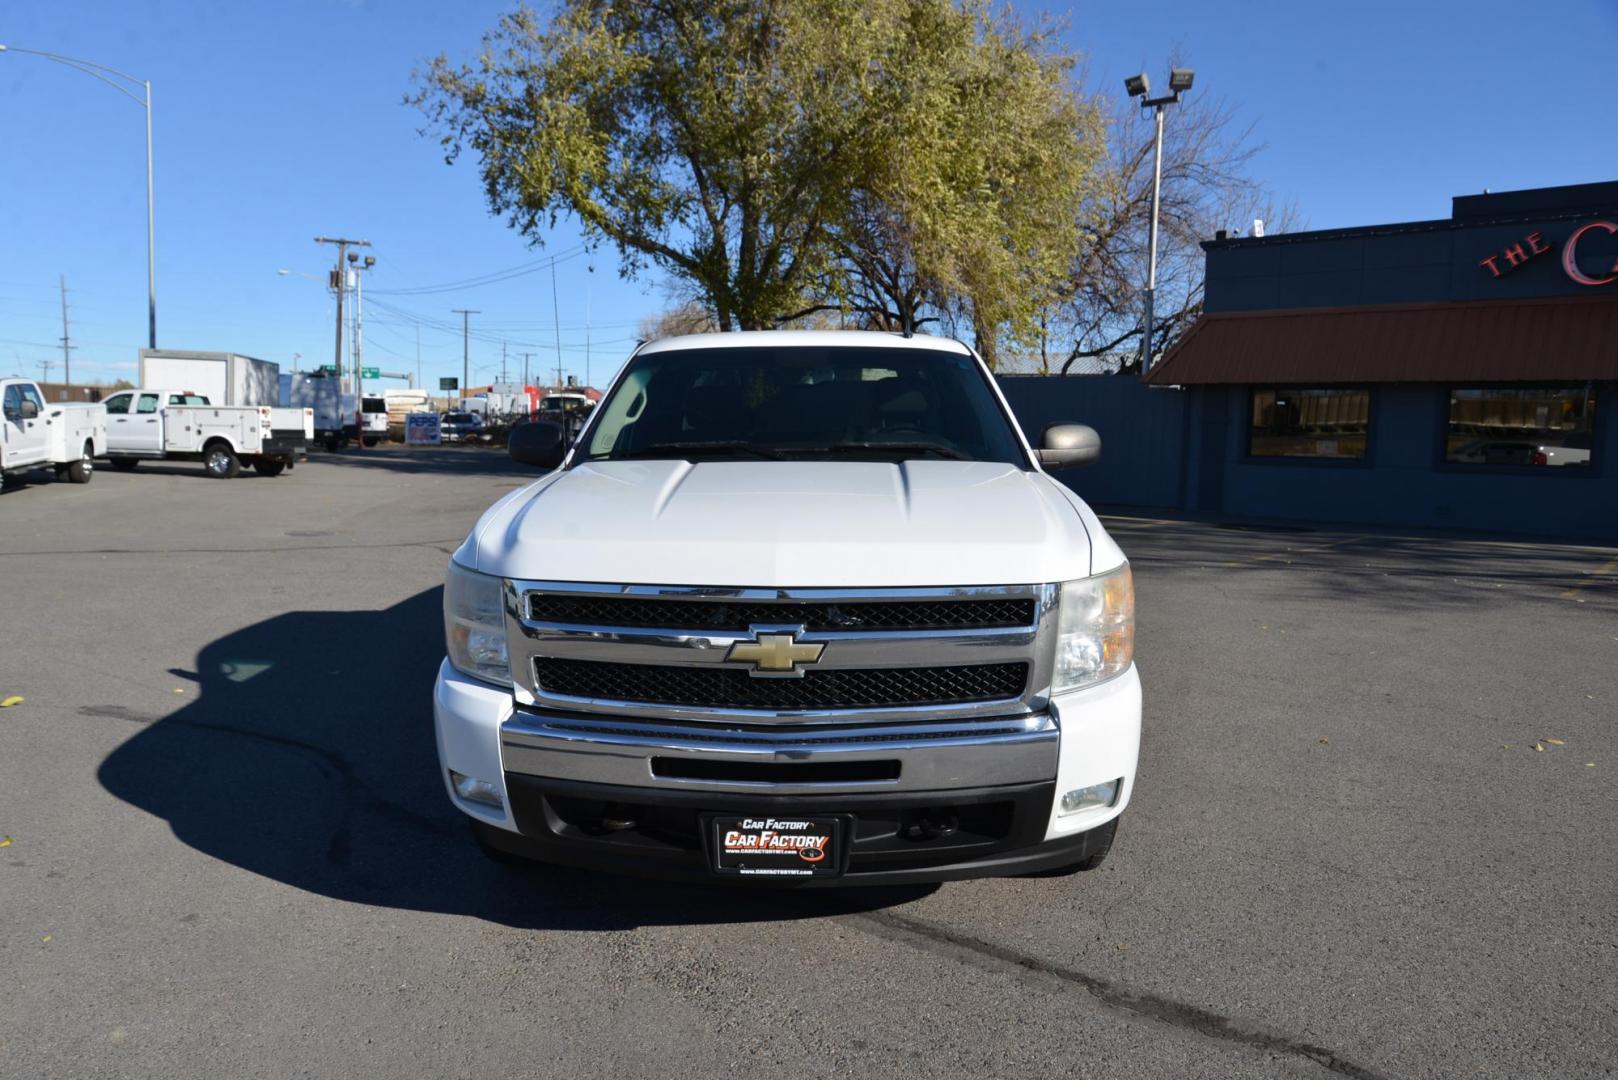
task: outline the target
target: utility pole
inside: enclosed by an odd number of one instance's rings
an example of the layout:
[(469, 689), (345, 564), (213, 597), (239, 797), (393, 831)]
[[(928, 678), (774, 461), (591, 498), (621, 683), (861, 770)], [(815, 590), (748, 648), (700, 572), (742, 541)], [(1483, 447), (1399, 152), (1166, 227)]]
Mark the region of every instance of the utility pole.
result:
[(463, 373), (460, 390), (463, 399), (467, 393), (469, 381), (469, 318), (471, 314), (481, 313), (480, 311), (471, 309), (452, 309), (452, 313), (459, 313), (463, 315)]
[(343, 306), (346, 287), (345, 254), (349, 245), (370, 247), (370, 241), (344, 238), (329, 238), (317, 235), (314, 242), (337, 245), (336, 267), (331, 276), (330, 285), (336, 292), (337, 299), (334, 368), (340, 380), (343, 369), (343, 345), (344, 327)]
[[(63, 333), (61, 339), (62, 343), (64, 374), (64, 384), (70, 386), (71, 382), (70, 363), (70, 352), (73, 347), (70, 342), (68, 316), (67, 293), (64, 274), (59, 276), (61, 295), (62, 319)], [(66, 391), (71, 397), (71, 388)]]
[(420, 322), (415, 323), (416, 347), (416, 384), (423, 387), (421, 369)]
[(503, 383), (507, 382), (507, 342), (502, 341), (501, 379), (499, 380)]
[(525, 387), (530, 385), (530, 366), (529, 361), (533, 354), (529, 352), (525, 352), (521, 354), (523, 358), (523, 384)]
[(49, 371), (55, 366), (55, 362), (47, 359), (36, 362), (41, 371), (41, 383), (49, 382)]

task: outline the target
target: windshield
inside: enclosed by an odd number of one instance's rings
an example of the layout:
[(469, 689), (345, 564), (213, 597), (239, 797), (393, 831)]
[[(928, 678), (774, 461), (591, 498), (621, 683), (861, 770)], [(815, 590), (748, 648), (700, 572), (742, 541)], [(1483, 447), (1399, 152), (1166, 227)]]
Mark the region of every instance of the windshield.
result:
[(676, 350), (638, 355), (595, 414), (599, 417), (589, 436), (585, 459), (757, 457), (887, 460), (933, 458), (1005, 462), (1028, 467), (1010, 424), (972, 356), (940, 349), (788, 346)]
[(467, 424), (476, 422), (476, 418), (472, 414), (462, 413), (449, 413), (444, 416), (444, 422), (458, 424)]
[(366, 398), (362, 400), (362, 412), (369, 414), (378, 414), (387, 412), (387, 406), (384, 398)]

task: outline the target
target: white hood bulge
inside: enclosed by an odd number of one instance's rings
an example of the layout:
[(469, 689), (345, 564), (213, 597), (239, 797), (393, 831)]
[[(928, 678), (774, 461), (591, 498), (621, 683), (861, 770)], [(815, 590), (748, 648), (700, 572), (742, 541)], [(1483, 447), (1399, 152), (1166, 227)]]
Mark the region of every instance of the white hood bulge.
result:
[(754, 587), (886, 587), (1007, 584), (1061, 581), (1091, 574), (1093, 531), (1097, 569), (1108, 569), (1123, 558), (1086, 507), (1047, 476), (1002, 463), (942, 461), (870, 462), (649, 460), (592, 462), (578, 466), (504, 498), (486, 513), (456, 558), (480, 571), (505, 577), (596, 582)]

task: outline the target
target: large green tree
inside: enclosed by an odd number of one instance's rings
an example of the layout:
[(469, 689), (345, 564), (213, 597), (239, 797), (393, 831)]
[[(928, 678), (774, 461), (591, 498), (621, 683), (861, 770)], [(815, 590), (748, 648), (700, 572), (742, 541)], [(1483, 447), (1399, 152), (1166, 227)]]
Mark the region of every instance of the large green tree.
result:
[(631, 275), (650, 262), (691, 286), (722, 328), (765, 328), (822, 307), (883, 308), (911, 326), (924, 306), (965, 316), (990, 355), (1001, 332), (1023, 332), (1077, 244), (1077, 207), (1100, 146), (1091, 144), (1094, 111), (1067, 89), (1068, 61), (989, 13), (981, 0), (564, 0), (548, 22), (524, 7), (500, 20), (475, 63), (457, 67), (441, 56), (422, 74), (417, 101), (433, 121), (451, 157), (467, 149), (478, 156), (491, 206), (535, 238), (561, 214), (573, 214), (590, 234), (616, 245)]

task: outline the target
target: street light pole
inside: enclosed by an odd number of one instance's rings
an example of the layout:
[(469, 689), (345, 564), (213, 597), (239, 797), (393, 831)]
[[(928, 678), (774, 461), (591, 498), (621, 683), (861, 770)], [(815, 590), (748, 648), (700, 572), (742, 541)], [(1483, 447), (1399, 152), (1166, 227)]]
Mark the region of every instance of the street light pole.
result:
[(157, 342), (155, 287), (155, 218), (151, 87), (151, 82), (147, 79), (144, 83), (145, 101), (147, 172), (148, 280), (148, 312), (149, 348), (156, 350)]
[(1125, 79), (1125, 86), (1130, 97), (1142, 97), (1141, 107), (1154, 109), (1154, 167), (1149, 234), (1148, 276), (1144, 299), (1143, 333), (1140, 354), (1141, 375), (1145, 375), (1151, 366), (1155, 328), (1155, 296), (1165, 107), (1179, 102), (1181, 94), (1192, 87), (1195, 72), (1191, 69), (1173, 68), (1170, 73), (1169, 94), (1156, 98), (1150, 98), (1150, 84), (1145, 72)]
[(1149, 233), (1149, 255), (1148, 278), (1145, 296), (1144, 329), (1141, 359), (1141, 371), (1144, 376), (1150, 365), (1152, 350), (1159, 223), (1159, 213), (1162, 167), (1162, 152), (1164, 125), (1164, 106), (1160, 104), (1155, 107), (1155, 131), (1154, 172)]
[[(148, 340), (150, 349), (157, 349), (155, 285), (155, 215), (151, 83), (106, 66), (89, 61), (50, 52), (0, 44), (0, 53), (9, 52), (38, 56), (80, 71), (100, 80), (142, 106), (145, 110), (146, 130), (146, 155), (148, 258)], [(138, 96), (125, 86), (113, 81), (107, 76), (112, 76), (143, 89), (144, 95)]]
[(480, 313), (476, 310), (466, 309), (452, 309), (453, 313), (463, 314), (463, 373), (460, 391), (461, 396), (464, 400), (469, 384), (469, 321), (470, 315)]

